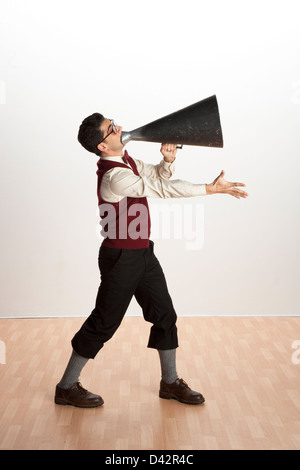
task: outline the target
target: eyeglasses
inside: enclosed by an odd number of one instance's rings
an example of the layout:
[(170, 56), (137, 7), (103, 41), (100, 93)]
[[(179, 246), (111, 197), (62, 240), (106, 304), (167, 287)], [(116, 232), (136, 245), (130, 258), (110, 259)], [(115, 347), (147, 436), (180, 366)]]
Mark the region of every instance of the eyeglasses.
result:
[(111, 123), (108, 128), (107, 131), (108, 132), (106, 136), (100, 141), (98, 145), (104, 141), (107, 137), (113, 133), (117, 134), (116, 133), (118, 132), (117, 125), (113, 119), (109, 119)]

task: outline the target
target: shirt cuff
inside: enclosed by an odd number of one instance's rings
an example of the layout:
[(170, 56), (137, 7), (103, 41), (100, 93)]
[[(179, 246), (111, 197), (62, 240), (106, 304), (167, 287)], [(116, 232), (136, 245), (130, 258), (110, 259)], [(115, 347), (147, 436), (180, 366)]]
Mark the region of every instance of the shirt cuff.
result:
[(162, 163), (162, 168), (163, 170), (168, 172), (170, 176), (172, 176), (174, 172), (175, 160), (172, 162), (166, 162), (163, 158)]
[(191, 184), (191, 189), (193, 193), (193, 196), (205, 196), (207, 194), (206, 189), (206, 184)]
[(174, 159), (173, 162), (168, 162), (163, 159), (162, 158), (163, 166), (166, 166), (164, 167), (169, 168), (175, 161)]

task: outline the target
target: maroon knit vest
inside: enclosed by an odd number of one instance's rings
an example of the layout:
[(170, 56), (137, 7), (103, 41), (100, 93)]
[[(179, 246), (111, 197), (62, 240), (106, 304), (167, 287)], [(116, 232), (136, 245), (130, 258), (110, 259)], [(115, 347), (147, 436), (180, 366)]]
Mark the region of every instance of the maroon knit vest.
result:
[[(123, 197), (119, 202), (115, 203), (108, 202), (102, 199), (101, 194), (101, 185), (104, 174), (111, 169), (117, 167), (129, 168), (126, 164), (119, 163), (114, 161), (100, 159), (97, 164), (98, 168), (97, 173), (98, 177), (97, 194), (101, 220), (100, 224), (102, 227), (101, 234), (104, 238), (102, 245), (113, 248), (121, 248), (134, 249), (147, 248), (149, 245), (149, 241), (151, 224), (148, 203), (146, 197), (139, 198), (127, 197)], [(133, 158), (129, 157), (127, 151), (123, 154), (128, 160), (131, 169), (135, 175), (140, 176)]]

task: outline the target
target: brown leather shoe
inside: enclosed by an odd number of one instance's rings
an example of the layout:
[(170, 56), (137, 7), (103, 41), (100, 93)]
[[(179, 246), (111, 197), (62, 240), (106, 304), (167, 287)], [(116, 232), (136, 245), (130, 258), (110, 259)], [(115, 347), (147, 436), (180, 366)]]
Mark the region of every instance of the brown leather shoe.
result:
[(204, 397), (199, 393), (192, 390), (190, 388), (183, 379), (178, 379), (174, 383), (168, 384), (161, 380), (160, 385), (159, 397), (166, 399), (175, 399), (182, 403), (194, 405), (199, 405), (204, 403), (205, 401)]
[(104, 402), (102, 398), (98, 395), (96, 395), (83, 388), (79, 382), (75, 382), (71, 388), (67, 389), (63, 389), (57, 385), (56, 387), (55, 398), (54, 400), (56, 404), (63, 405), (72, 405), (77, 407), (86, 408), (91, 408), (101, 406)]

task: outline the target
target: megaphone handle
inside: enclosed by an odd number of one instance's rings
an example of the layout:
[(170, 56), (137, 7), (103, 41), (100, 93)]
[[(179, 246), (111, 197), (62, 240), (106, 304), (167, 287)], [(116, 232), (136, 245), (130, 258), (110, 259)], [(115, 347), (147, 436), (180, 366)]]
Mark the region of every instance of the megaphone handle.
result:
[(182, 149), (183, 147), (183, 145), (177, 145), (176, 149), (177, 148), (178, 149)]

